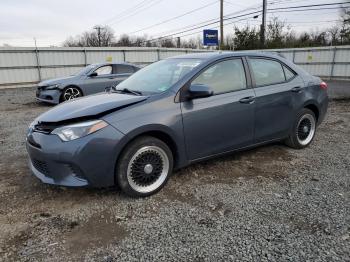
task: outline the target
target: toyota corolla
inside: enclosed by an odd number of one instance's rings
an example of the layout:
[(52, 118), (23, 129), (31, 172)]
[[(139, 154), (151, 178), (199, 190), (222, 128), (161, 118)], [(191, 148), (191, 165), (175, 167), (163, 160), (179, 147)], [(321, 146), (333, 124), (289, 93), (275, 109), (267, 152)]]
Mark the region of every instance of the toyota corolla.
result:
[(126, 194), (133, 196), (148, 196), (160, 190), (166, 183), (173, 170), (181, 168), (192, 163), (220, 155), (276, 141), (284, 141), (288, 146), (298, 149), (306, 147), (312, 142), (318, 126), (325, 117), (328, 103), (327, 86), (320, 78), (312, 76), (299, 67), (285, 59), (271, 54), (242, 52), (240, 53), (214, 53), (192, 54), (171, 58), (157, 62), (140, 70), (124, 81), (110, 92), (77, 99), (63, 103), (37, 117), (30, 126), (27, 135), (27, 148), (30, 168), (33, 174), (45, 183), (67, 186), (82, 186), (105, 187), (118, 185)]

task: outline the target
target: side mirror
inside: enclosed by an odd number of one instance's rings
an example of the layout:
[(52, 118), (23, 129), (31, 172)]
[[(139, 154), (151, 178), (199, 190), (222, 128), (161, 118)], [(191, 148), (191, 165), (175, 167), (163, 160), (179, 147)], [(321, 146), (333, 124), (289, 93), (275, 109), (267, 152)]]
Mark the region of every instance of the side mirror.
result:
[(88, 75), (90, 77), (94, 77), (98, 76), (97, 72), (93, 72)]
[(207, 85), (197, 84), (191, 84), (188, 90), (188, 97), (189, 99), (202, 98), (209, 97), (213, 95), (213, 92), (210, 87), (206, 86)]

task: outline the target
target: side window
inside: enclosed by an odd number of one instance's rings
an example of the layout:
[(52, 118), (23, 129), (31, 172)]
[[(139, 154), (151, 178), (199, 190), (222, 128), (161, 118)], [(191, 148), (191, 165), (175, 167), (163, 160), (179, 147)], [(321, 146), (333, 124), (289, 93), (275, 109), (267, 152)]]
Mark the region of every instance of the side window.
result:
[(288, 81), (295, 77), (295, 73), (285, 66), (283, 66), (283, 67), (285, 74), (286, 80)]
[(134, 68), (132, 66), (126, 65), (117, 65), (117, 74), (130, 74), (134, 73)]
[(246, 78), (245, 73), (244, 67), (241, 59), (231, 59), (233, 60), (228, 60), (217, 63), (207, 69), (199, 75), (196, 79), (192, 81), (192, 84), (201, 84), (209, 86), (214, 92), (216, 94), (224, 93), (247, 88)]
[(98, 75), (105, 75), (112, 74), (112, 66), (110, 65), (105, 65), (107, 66), (103, 66), (95, 70), (95, 71), (97, 74)]
[(283, 69), (281, 63), (278, 62), (273, 60), (257, 58), (249, 58), (252, 69), (252, 72), (254, 76), (255, 80), (257, 86), (270, 85), (284, 82), (286, 81)]

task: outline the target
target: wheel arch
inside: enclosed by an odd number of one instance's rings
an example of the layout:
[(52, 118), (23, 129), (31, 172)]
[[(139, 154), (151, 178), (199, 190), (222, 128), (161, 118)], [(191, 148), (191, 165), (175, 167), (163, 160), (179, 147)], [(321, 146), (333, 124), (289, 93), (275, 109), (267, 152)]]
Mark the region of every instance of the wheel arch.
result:
[(166, 144), (169, 148), (173, 154), (174, 168), (175, 169), (184, 165), (185, 160), (186, 161), (184, 145), (176, 142), (177, 140), (174, 135), (172, 131), (168, 127), (160, 125), (148, 125), (134, 130), (125, 135), (124, 137), (120, 142), (121, 147), (117, 156), (115, 163), (115, 172), (117, 169), (118, 162), (126, 147), (136, 139), (143, 136), (151, 136), (156, 138), (160, 140)]
[(320, 115), (320, 110), (316, 103), (312, 101), (308, 101), (310, 102), (304, 104), (304, 108), (306, 108), (310, 110), (314, 113), (316, 118), (316, 122), (318, 122)]

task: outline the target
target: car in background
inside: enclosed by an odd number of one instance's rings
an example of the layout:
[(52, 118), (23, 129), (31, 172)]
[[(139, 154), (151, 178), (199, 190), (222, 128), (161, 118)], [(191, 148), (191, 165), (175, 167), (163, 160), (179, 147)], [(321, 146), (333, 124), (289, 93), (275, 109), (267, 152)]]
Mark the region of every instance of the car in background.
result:
[(278, 56), (251, 52), (213, 53), (191, 54), (166, 59), (147, 66), (124, 81), (111, 91), (67, 102), (57, 106), (37, 117), (29, 127), (26, 141), (30, 168), (33, 174), (46, 183), (64, 186), (86, 186), (105, 187), (117, 185), (127, 194), (133, 196), (148, 196), (158, 191), (164, 186), (174, 169), (178, 169), (193, 163), (224, 154), (282, 140), (292, 148), (300, 149), (308, 146), (315, 136), (317, 127), (325, 117), (328, 104), (327, 85), (318, 77), (313, 76), (291, 62)]
[(36, 99), (40, 101), (56, 104), (79, 97), (102, 92), (109, 88), (117, 85), (121, 82), (140, 69), (137, 65), (125, 63), (100, 63), (96, 64), (92, 64), (87, 66), (72, 76), (42, 81), (38, 85), (36, 93)]

